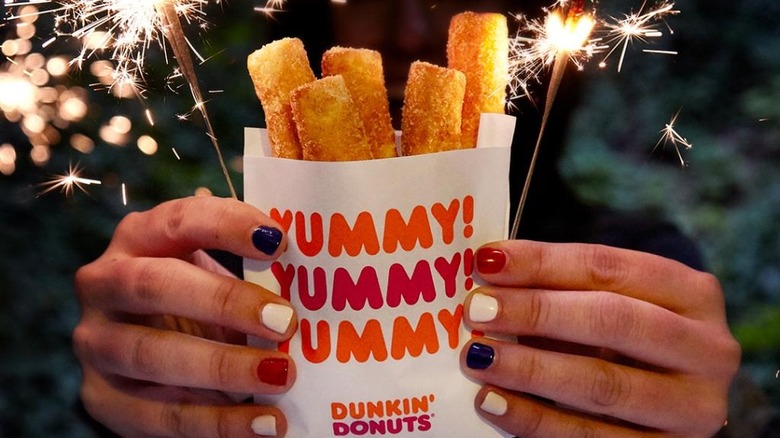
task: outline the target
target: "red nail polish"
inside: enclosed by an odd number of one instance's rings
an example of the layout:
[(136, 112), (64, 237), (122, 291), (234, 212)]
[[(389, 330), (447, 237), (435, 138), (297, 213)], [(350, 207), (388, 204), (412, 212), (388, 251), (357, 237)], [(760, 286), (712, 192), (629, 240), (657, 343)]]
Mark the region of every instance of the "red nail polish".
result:
[(506, 263), (506, 255), (502, 250), (485, 247), (478, 250), (475, 257), (478, 272), (484, 274), (494, 274), (500, 272), (504, 267)]
[(269, 358), (261, 361), (257, 369), (257, 374), (260, 381), (269, 385), (282, 386), (286, 385), (289, 368), (289, 363), (287, 359), (279, 358)]

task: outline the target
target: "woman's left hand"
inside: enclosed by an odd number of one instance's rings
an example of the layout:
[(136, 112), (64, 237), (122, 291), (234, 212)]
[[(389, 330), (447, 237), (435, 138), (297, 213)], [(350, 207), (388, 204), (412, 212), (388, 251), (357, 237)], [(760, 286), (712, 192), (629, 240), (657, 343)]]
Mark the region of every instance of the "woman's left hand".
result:
[(519, 343), (483, 338), (473, 339), (461, 354), (465, 374), (485, 384), (475, 400), (479, 413), (505, 431), (525, 438), (544, 437), (710, 437), (724, 425), (727, 413), (727, 391), (740, 363), (740, 348), (727, 327), (722, 289), (714, 276), (688, 268), (678, 262), (645, 253), (587, 244), (551, 244), (528, 241), (503, 241), (483, 246), (476, 254), (477, 271), (490, 284), (473, 291), (467, 299), (464, 319), (472, 329), (490, 334), (518, 337)]

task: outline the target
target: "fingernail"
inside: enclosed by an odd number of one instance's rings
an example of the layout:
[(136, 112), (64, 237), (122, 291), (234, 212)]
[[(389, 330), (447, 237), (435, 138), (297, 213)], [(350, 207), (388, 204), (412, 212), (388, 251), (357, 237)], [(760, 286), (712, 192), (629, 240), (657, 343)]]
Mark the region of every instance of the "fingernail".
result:
[(508, 403), (506, 399), (500, 395), (492, 391), (488, 392), (485, 398), (481, 404), (480, 409), (490, 414), (498, 416), (502, 416), (507, 412), (508, 408)]
[(262, 309), (260, 313), (261, 323), (267, 328), (275, 332), (282, 334), (286, 333), (292, 319), (293, 313), (294, 313), (292, 308), (283, 304), (271, 303), (267, 303)]
[(495, 319), (498, 314), (498, 302), (494, 297), (481, 293), (477, 293), (472, 296), (469, 306), (469, 319), (473, 322), (489, 322)]
[(266, 436), (277, 436), (276, 427), (276, 418), (271, 415), (262, 415), (253, 419), (251, 423), (251, 428), (253, 432), (257, 435)]
[(289, 368), (289, 363), (287, 359), (279, 358), (269, 358), (261, 361), (257, 369), (257, 375), (261, 382), (271, 385), (278, 386), (282, 386), (286, 385)]
[(488, 274), (492, 274), (500, 272), (506, 264), (506, 255), (502, 250), (491, 248), (479, 248), (475, 256), (477, 269), (479, 273)]
[(495, 355), (494, 349), (487, 345), (479, 343), (473, 343), (469, 348), (467, 353), (466, 362), (468, 368), (480, 370), (488, 368), (493, 362)]
[(266, 255), (273, 255), (281, 244), (283, 233), (278, 229), (274, 227), (264, 226), (259, 226), (252, 232), (252, 242), (255, 247)]

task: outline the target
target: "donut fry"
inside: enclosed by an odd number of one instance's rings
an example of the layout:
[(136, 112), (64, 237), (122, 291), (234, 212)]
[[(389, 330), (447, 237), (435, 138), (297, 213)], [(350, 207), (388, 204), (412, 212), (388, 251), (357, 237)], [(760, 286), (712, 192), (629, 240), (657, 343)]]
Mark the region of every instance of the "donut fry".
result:
[(295, 38), (285, 38), (269, 43), (248, 56), (247, 65), (256, 92), (264, 111), (268, 135), (274, 157), (302, 159), (302, 151), (293, 120), (290, 105), (290, 93), (299, 86), (314, 81), (315, 77), (308, 60), (302, 41)]
[(462, 117), (462, 123), (464, 147), (475, 147), (481, 113), (504, 113), (506, 89), (509, 77), (509, 42), (507, 22), (505, 15), (494, 13), (464, 12), (454, 16), (450, 21), (447, 48), (448, 67), (461, 71), (466, 75), (466, 89)]
[(315, 161), (348, 161), (367, 160), (372, 158), (371, 149), (358, 113), (358, 109), (349, 92), (343, 77), (337, 74), (301, 86), (292, 92), (290, 99), (293, 117), (302, 148), (303, 159)]
[(397, 156), (386, 88), (385, 83), (381, 56), (379, 52), (367, 49), (334, 47), (323, 53), (322, 64), (322, 72), (323, 76), (341, 75), (344, 79), (349, 92), (356, 104), (370, 144), (373, 158), (388, 158)]
[(417, 155), (461, 148), (461, 115), (466, 85), (465, 75), (459, 71), (438, 66), (417, 60), (411, 66), (405, 91), (402, 113), (402, 155)]

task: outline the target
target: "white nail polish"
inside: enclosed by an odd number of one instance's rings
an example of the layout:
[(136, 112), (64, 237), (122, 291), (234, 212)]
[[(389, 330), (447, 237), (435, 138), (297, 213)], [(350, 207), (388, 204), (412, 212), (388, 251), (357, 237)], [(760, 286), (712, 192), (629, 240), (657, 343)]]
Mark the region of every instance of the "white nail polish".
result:
[(498, 301), (493, 297), (480, 293), (475, 293), (472, 298), (469, 307), (469, 319), (473, 322), (489, 322), (495, 319), (498, 314)]
[(484, 411), (493, 415), (499, 416), (503, 415), (507, 412), (508, 406), (507, 400), (500, 395), (494, 392), (488, 392), (485, 398), (481, 404), (480, 409)]
[(264, 326), (273, 331), (282, 334), (286, 333), (286, 332), (289, 327), (293, 314), (293, 309), (290, 307), (285, 305), (273, 303), (268, 303), (261, 309), (261, 320)]
[(251, 426), (252, 431), (257, 435), (264, 436), (276, 436), (276, 418), (271, 415), (263, 415), (257, 417), (252, 421)]

